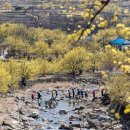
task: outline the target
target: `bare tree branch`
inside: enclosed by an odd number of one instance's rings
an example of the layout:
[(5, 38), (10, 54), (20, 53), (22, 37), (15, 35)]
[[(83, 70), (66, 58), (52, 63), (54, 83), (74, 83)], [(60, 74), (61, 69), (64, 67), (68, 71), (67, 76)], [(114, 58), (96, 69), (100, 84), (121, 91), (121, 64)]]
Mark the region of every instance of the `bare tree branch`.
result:
[(101, 2), (103, 5), (95, 14), (91, 19), (89, 24), (82, 30), (78, 39), (76, 42), (78, 42), (81, 38), (86, 30), (91, 27), (91, 25), (97, 16), (97, 15), (101, 13), (104, 8), (109, 4), (110, 0), (103, 1), (103, 0)]

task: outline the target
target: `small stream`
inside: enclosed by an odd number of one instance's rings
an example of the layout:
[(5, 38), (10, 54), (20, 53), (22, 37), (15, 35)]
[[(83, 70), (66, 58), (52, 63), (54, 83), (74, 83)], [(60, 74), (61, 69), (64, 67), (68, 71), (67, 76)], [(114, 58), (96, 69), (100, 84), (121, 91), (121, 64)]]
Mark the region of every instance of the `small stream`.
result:
[[(69, 104), (69, 100), (68, 102), (66, 98), (64, 100), (60, 100), (60, 97), (63, 97), (63, 93), (62, 91), (58, 91), (58, 98), (57, 96), (58, 103), (56, 107), (54, 108), (42, 110), (40, 110), (40, 116), (41, 118), (37, 120), (36, 119), (33, 123), (37, 125), (41, 123), (42, 121), (42, 119), (50, 121), (48, 122), (50, 123), (46, 125), (44, 129), (47, 130), (50, 126), (50, 130), (54, 130), (58, 130), (59, 126), (59, 124), (69, 123), (69, 117), (74, 114), (72, 110), (74, 109), (72, 108), (74, 108), (72, 104)], [(50, 92), (46, 91), (45, 91), (43, 92), (42, 93), (42, 98), (44, 101), (42, 102), (40, 107), (43, 108), (41, 107), (45, 108), (45, 100), (47, 100), (51, 99), (51, 95)], [(64, 115), (59, 114), (59, 110), (62, 110), (60, 109), (64, 109), (68, 111), (68, 114)], [(39, 130), (41, 129), (37, 129), (35, 130)], [(52, 126), (52, 129), (51, 128)]]
[[(68, 100), (65, 96), (66, 93), (67, 95), (67, 89), (66, 91), (58, 90), (58, 98), (57, 96), (58, 103), (56, 107), (54, 108), (49, 109), (45, 109), (45, 105), (45, 101), (49, 101), (47, 100), (51, 99), (51, 92), (49, 90), (45, 90), (47, 91), (41, 92), (43, 101), (41, 102), (40, 107), (40, 108), (44, 108), (43, 110), (40, 110), (40, 118), (34, 121), (33, 124), (37, 125), (37, 126), (43, 122), (44, 119), (44, 121), (46, 120), (48, 121), (44, 128), (34, 129), (37, 130), (58, 130), (61, 124), (69, 124), (69, 117), (74, 114), (74, 111), (73, 110), (75, 106), (74, 105), (72, 102), (70, 104), (69, 99)], [(59, 110), (62, 110), (63, 109), (68, 111), (68, 114), (63, 115), (59, 114)], [(73, 123), (80, 123), (80, 121), (73, 121)], [(88, 88), (88, 90), (93, 90), (90, 88)], [(99, 87), (95, 87), (96, 90)], [(86, 129), (81, 129), (84, 130), (88, 130)], [(72, 101), (74, 100), (71, 100), (71, 102)], [(83, 88), (85, 88), (84, 86)], [(62, 100), (61, 98), (62, 96)]]

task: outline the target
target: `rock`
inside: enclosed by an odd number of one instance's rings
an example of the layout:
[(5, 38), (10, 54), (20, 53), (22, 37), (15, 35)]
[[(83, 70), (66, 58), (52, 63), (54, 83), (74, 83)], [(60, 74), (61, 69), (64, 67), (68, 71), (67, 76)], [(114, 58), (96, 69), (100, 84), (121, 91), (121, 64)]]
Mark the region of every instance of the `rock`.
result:
[(60, 111), (59, 109), (59, 114), (68, 114), (68, 111), (63, 109), (61, 109)]
[(15, 129), (8, 126), (2, 126), (1, 128), (0, 126), (0, 130), (13, 130)]
[(59, 129), (72, 130), (73, 130), (73, 127), (70, 126), (66, 124), (62, 124), (59, 128)]
[(38, 109), (42, 111), (46, 110), (45, 109), (45, 107), (39, 107)]
[(53, 122), (53, 120), (48, 120), (48, 122)]
[(74, 113), (77, 114), (80, 112), (77, 110), (76, 109)]
[(111, 125), (111, 123), (107, 122), (103, 122), (102, 125), (106, 128), (110, 127)]
[(59, 122), (54, 122), (55, 125), (59, 125), (61, 123)]
[(32, 102), (28, 100), (24, 102), (26, 103), (24, 104), (32, 104)]
[(32, 107), (34, 109), (39, 109), (39, 107), (37, 105), (33, 104)]
[(98, 118), (99, 116), (99, 114), (95, 113), (91, 113), (93, 112), (89, 113), (89, 115), (91, 118), (92, 119)]
[(116, 130), (116, 129), (120, 129), (124, 126), (120, 125), (117, 125), (112, 127)]
[(75, 123), (70, 125), (73, 127), (76, 127), (81, 128), (81, 124), (79, 123)]
[(20, 102), (19, 101), (17, 98), (13, 100), (16, 102)]
[(34, 119), (32, 118), (27, 117), (22, 115), (21, 117), (20, 115), (20, 119), (22, 120), (22, 122), (34, 121)]
[(14, 129), (12, 120), (6, 119), (7, 120), (3, 121), (2, 125), (5, 126), (7, 126), (13, 129)]
[(89, 128), (93, 128), (97, 129), (100, 124), (95, 120), (91, 120), (90, 118), (87, 119), (88, 125), (87, 129), (88, 128), (91, 129)]
[(28, 129), (30, 130), (34, 130), (35, 128), (35, 126), (34, 126), (30, 128)]
[(96, 108), (92, 111), (99, 112), (102, 110), (100, 109)]
[(19, 120), (19, 115), (13, 114), (9, 116), (11, 117), (11, 118), (15, 120)]
[(31, 113), (30, 113), (28, 117), (34, 118), (36, 118), (34, 119), (39, 118), (39, 113), (37, 112), (33, 112)]
[(20, 99), (17, 95), (15, 98), (16, 100), (20, 100)]
[(50, 93), (49, 92), (45, 93), (49, 95)]
[(45, 108), (44, 112), (48, 112)]
[(56, 113), (52, 112), (50, 112), (54, 115), (56, 115)]
[(47, 126), (47, 129), (54, 129), (54, 127), (52, 126)]
[(112, 120), (111, 117), (104, 115), (100, 115), (97, 119), (100, 121)]
[(64, 100), (65, 98), (64, 97), (60, 97), (60, 100)]
[(16, 111), (20, 113), (18, 114), (25, 115), (24, 111), (21, 109), (19, 109)]
[(85, 109), (85, 106), (78, 106), (80, 107), (76, 107), (74, 110), (74, 111), (78, 110), (82, 110)]
[(76, 114), (69, 117), (71, 118), (68, 118), (72, 121), (78, 120), (79, 119), (79, 115)]
[(74, 130), (81, 130), (81, 128), (73, 127)]
[(21, 101), (25, 101), (25, 97), (21, 97)]
[(47, 121), (49, 119), (46, 118), (42, 118), (42, 121)]
[(19, 122), (16, 120), (12, 120), (13, 125), (14, 124), (18, 124)]

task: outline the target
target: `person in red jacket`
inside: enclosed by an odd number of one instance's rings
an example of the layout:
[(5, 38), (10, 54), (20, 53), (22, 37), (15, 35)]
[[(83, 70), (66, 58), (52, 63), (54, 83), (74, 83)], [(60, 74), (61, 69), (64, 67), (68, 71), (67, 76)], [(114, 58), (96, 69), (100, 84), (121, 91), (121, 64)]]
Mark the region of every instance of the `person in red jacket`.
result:
[(71, 93), (69, 89), (68, 92), (68, 97), (71, 98)]
[(92, 92), (93, 98), (94, 100), (96, 96), (96, 93), (94, 89)]

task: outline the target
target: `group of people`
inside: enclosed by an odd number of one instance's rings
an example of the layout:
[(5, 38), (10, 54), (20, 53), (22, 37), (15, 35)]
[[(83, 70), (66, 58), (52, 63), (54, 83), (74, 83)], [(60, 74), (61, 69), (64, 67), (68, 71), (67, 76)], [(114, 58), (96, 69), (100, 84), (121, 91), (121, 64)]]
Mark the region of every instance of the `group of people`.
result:
[[(41, 99), (42, 102), (42, 96), (40, 92), (32, 92), (31, 97), (32, 101), (35, 101), (33, 100), (38, 99), (38, 103)], [(58, 95), (58, 91), (56, 90), (52, 90), (51, 93), (52, 98), (56, 98)]]
[(38, 99), (38, 103), (41, 99), (42, 102), (42, 94), (41, 96), (40, 92), (37, 92), (35, 95), (34, 91), (31, 96), (32, 101), (36, 99)]
[[(69, 99), (74, 98), (72, 99), (77, 98), (85, 98), (83, 97), (87, 98), (88, 96), (88, 91), (83, 89), (77, 89), (71, 88), (73, 89), (69, 89), (68, 92), (68, 97)], [(31, 95), (32, 102), (33, 101), (36, 99), (38, 99), (38, 103), (40, 101), (42, 101), (42, 96), (40, 92), (35, 92), (37, 93), (33, 92)], [(54, 89), (56, 90), (52, 90), (51, 93), (51, 97), (52, 99), (56, 99), (56, 98), (58, 95), (58, 90)], [(96, 98), (96, 92), (94, 89), (92, 92), (93, 100)]]
[[(86, 97), (87, 99), (88, 95), (88, 91), (83, 89), (70, 89), (72, 90), (68, 90), (68, 98), (71, 98), (69, 99), (74, 98), (82, 98)], [(96, 91), (94, 89), (92, 92), (93, 99), (97, 98), (96, 97)]]
[(88, 97), (88, 92), (82, 89), (70, 89), (72, 90), (68, 90), (68, 98), (79, 98), (82, 97), (80, 98), (87, 97)]

